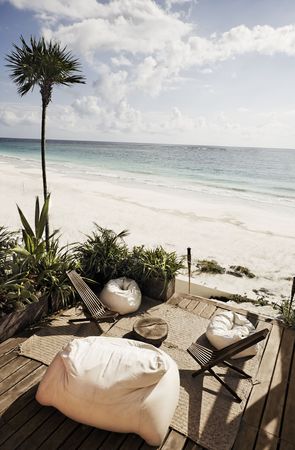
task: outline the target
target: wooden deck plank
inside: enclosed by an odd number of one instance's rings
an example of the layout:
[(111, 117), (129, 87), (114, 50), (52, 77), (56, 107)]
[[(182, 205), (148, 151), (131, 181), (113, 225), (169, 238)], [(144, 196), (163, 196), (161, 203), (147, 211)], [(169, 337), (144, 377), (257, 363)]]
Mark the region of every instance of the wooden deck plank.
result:
[(121, 445), (123, 441), (124, 441), (126, 437), (126, 433), (119, 433), (111, 432), (104, 442), (100, 445), (99, 449), (102, 450), (108, 450), (112, 449), (113, 450), (117, 450), (121, 448)]
[(190, 303), (189, 304), (186, 309), (189, 311), (193, 311), (199, 302), (198, 300), (192, 299)]
[(171, 298), (166, 302), (171, 305), (176, 305), (174, 306), (178, 305), (178, 303), (182, 300), (183, 296), (183, 295), (178, 293), (174, 293)]
[(295, 411), (295, 348), (293, 354), (293, 358), (292, 365), (289, 378), (289, 384), (288, 388), (286, 401), (282, 424), (281, 439), (286, 442), (295, 443), (295, 429), (294, 425)]
[(0, 355), (3, 355), (13, 350), (18, 348), (19, 344), (23, 342), (28, 338), (24, 336), (20, 336), (22, 337), (13, 337), (8, 339), (0, 344)]
[(192, 311), (192, 313), (196, 314), (197, 315), (201, 315), (202, 311), (206, 308), (207, 304), (206, 302), (202, 301), (200, 301), (197, 305)]
[[(10, 420), (24, 408), (29, 403), (35, 398), (35, 394), (37, 389), (37, 385), (36, 385), (29, 389), (21, 395), (17, 399), (12, 405), (10, 405), (8, 409), (2, 414), (1, 419), (3, 423), (7, 423)], [(1, 430), (1, 425), (0, 428)]]
[(14, 373), (18, 371), (24, 366), (30, 362), (30, 359), (21, 356), (16, 359), (14, 359), (7, 364), (1, 369), (0, 378), (0, 396), (1, 394), (5, 388), (6, 383), (2, 382), (8, 378), (12, 378)]
[(258, 370), (257, 377), (259, 383), (254, 385), (247, 403), (247, 408), (244, 414), (243, 419), (248, 425), (257, 426), (260, 424), (263, 410), (276, 361), (283, 331), (280, 327), (274, 325), (271, 330), (263, 356)]
[(28, 450), (37, 449), (43, 442), (54, 430), (54, 424), (52, 418), (55, 414), (55, 409), (48, 407), (43, 407), (27, 422), (16, 432), (1, 446), (1, 450), (8, 450), (15, 449), (21, 445), (21, 450)]
[[(46, 367), (37, 363), (34, 361), (30, 361), (31, 372), (14, 386), (4, 393), (6, 394), (0, 396), (0, 414), (5, 410), (16, 400), (25, 392), (33, 386), (40, 381), (46, 369)], [(28, 368), (28, 365), (25, 366)]]
[(279, 446), (279, 450), (294, 450), (295, 446), (293, 443), (288, 442), (284, 440), (281, 440)]
[(17, 414), (10, 421), (5, 423), (1, 428), (0, 435), (0, 446), (22, 426), (41, 409), (41, 405), (34, 401), (31, 401), (28, 405)]
[(192, 299), (185, 297), (186, 298), (182, 298), (180, 302), (178, 304), (179, 307), (183, 309), (186, 309), (189, 304), (191, 303)]
[(282, 335), (282, 329), (276, 325), (273, 325), (268, 338), (257, 374), (257, 379), (259, 383), (254, 385), (252, 389), (242, 418), (241, 423), (235, 442), (234, 449), (237, 450), (244, 450), (253, 449), (254, 447), (264, 408), (272, 376), (273, 371), (278, 353)]
[(79, 425), (78, 423), (68, 418), (66, 418), (66, 419), (43, 443), (39, 448), (41, 450), (55, 450), (60, 447), (63, 442), (65, 442), (67, 438)]
[(37, 368), (42, 364), (23, 357), (24, 361), (22, 359), (20, 363), (20, 368), (12, 373), (11, 375), (6, 377), (3, 381), (0, 382), (0, 395), (9, 390), (12, 386), (17, 385), (17, 383), (23, 379), (31, 372)]
[(216, 306), (211, 304), (207, 304), (205, 308), (205, 310), (204, 308), (200, 314), (201, 317), (206, 318), (208, 319), (212, 317), (212, 316), (216, 310)]
[(293, 351), (295, 334), (293, 330), (286, 328), (283, 334), (280, 347), (269, 390), (260, 428), (261, 428), (267, 433), (279, 437), (281, 421), (283, 414), (289, 374)]
[(255, 450), (276, 450), (279, 441), (277, 437), (273, 435), (268, 433), (264, 430), (260, 430), (258, 434), (258, 436), (257, 441), (255, 446)]
[(258, 428), (245, 424), (242, 420), (241, 422), (238, 433), (233, 446), (233, 450), (252, 450), (255, 444), (256, 439), (258, 432)]
[(2, 374), (2, 368), (7, 364), (12, 361), (19, 356), (18, 355), (15, 351), (11, 351), (13, 352), (10, 352), (1, 356), (0, 358), (0, 362), (1, 376)]
[(183, 435), (176, 431), (172, 429), (161, 447), (160, 446), (161, 450), (182, 450), (184, 447), (187, 438)]
[(100, 448), (101, 445), (106, 439), (110, 433), (110, 432), (104, 430), (94, 429), (87, 437), (77, 448), (81, 450), (85, 450), (96, 449)]
[(203, 450), (204, 448), (195, 443), (189, 439), (188, 439), (185, 445), (183, 450)]
[(135, 434), (128, 434), (127, 437), (123, 443), (120, 448), (120, 450), (137, 450), (141, 449), (141, 447), (144, 441), (143, 440), (141, 437)]
[(89, 426), (83, 425), (80, 424), (71, 434), (61, 445), (59, 448), (61, 450), (76, 450), (93, 430), (93, 428)]

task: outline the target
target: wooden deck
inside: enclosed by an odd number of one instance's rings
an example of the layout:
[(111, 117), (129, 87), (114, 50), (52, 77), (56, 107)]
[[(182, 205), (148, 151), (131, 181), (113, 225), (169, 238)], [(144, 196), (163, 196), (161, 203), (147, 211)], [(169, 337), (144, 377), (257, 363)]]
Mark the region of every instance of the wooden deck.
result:
[[(66, 450), (81, 449), (90, 450), (94, 449), (107, 450), (146, 450), (150, 448), (142, 439), (135, 435), (108, 432), (81, 425), (67, 418), (52, 407), (43, 407), (36, 402), (34, 396), (38, 384), (47, 367), (38, 362), (19, 356), (17, 352), (17, 346), (28, 337), (22, 336), (8, 339), (0, 345), (0, 449), (7, 450), (61, 449)], [(250, 393), (233, 450), (295, 450), (295, 368), (294, 347), (295, 331), (281, 326), (276, 322), (244, 311), (240, 311), (248, 316), (258, 329), (268, 327), (270, 331), (258, 371), (259, 384), (254, 384)], [(169, 302), (203, 317), (210, 318), (219, 309), (236, 309), (214, 301), (186, 295), (175, 294)], [(174, 430), (170, 430), (161, 448), (163, 450), (196, 450), (202, 448)]]

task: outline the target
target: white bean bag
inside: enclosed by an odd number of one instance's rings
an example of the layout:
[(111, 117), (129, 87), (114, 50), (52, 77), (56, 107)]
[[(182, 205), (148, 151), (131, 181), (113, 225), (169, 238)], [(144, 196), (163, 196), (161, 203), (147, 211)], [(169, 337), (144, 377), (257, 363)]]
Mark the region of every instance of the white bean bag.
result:
[[(217, 349), (221, 349), (246, 337), (256, 331), (252, 323), (244, 316), (231, 311), (225, 311), (213, 317), (207, 328), (206, 335), (211, 344)], [(237, 358), (256, 355), (258, 346), (257, 344), (237, 354), (232, 358)]]
[(38, 388), (36, 398), (39, 403), (55, 407), (64, 414), (74, 420), (88, 425), (116, 432), (138, 433), (148, 444), (158, 446), (164, 439), (178, 402), (179, 392), (179, 373), (176, 363), (163, 351), (145, 343), (127, 339), (107, 337), (88, 337), (73, 340), (61, 351), (57, 354), (47, 370)]
[(102, 302), (111, 310), (117, 312), (122, 315), (130, 313), (136, 311), (139, 307), (141, 303), (141, 292), (137, 284), (134, 280), (129, 279), (125, 277), (111, 280), (105, 285), (100, 295)]

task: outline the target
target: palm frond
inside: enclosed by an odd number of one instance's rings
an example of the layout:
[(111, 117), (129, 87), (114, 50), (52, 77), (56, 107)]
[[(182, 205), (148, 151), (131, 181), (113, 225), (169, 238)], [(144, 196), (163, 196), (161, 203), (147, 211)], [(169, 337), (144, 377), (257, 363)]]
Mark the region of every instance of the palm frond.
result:
[(81, 73), (81, 66), (79, 62), (66, 47), (61, 47), (60, 43), (51, 41), (47, 42), (42, 36), (39, 40), (31, 36), (29, 44), (24, 40), (23, 36), (20, 37), (21, 45), (13, 44), (13, 49), (10, 54), (6, 55), (7, 66), (10, 71), (10, 77), (18, 88), (18, 93), (22, 96), (34, 89), (35, 86), (39, 86), (41, 91), (41, 96), (47, 96), (47, 104), (51, 99), (51, 94), (53, 85), (70, 85), (80, 83), (85, 84), (85, 78)]

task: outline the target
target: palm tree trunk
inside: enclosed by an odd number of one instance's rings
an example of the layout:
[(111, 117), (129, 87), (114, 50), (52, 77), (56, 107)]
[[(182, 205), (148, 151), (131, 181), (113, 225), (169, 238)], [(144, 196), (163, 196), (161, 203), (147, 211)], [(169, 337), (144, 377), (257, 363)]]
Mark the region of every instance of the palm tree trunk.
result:
[[(45, 158), (46, 150), (46, 139), (45, 135), (46, 117), (46, 110), (47, 106), (45, 101), (42, 98), (42, 112), (41, 133), (41, 157), (42, 171), (43, 189), (44, 203), (46, 199), (48, 194), (47, 189), (46, 165), (46, 156)], [(48, 252), (49, 248), (49, 225), (48, 218), (45, 227), (46, 251), (47, 250)]]

